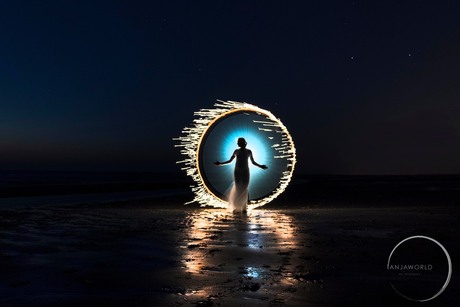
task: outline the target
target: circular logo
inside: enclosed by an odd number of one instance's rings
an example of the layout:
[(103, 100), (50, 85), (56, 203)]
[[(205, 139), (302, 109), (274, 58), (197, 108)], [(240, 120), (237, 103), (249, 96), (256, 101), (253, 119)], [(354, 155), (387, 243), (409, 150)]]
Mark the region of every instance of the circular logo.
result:
[(406, 238), (397, 244), (389, 255), (387, 266), (387, 270), (390, 275), (392, 288), (400, 295), (405, 298), (412, 301), (425, 302), (433, 299), (440, 295), (446, 288), (450, 281), (452, 273), (452, 265), (450, 256), (446, 249), (436, 240), (426, 236), (418, 235)]

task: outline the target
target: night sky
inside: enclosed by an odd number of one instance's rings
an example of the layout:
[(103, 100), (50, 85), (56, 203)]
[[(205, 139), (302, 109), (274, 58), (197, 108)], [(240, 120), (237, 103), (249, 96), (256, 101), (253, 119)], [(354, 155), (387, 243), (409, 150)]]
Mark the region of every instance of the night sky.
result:
[(175, 161), (182, 158), (172, 138), (179, 136), (183, 127), (190, 125), (195, 110), (212, 107), (216, 99), (245, 101), (271, 111), (282, 120), (293, 136), (298, 154), (297, 172), (313, 174), (419, 174), (460, 173), (460, 1), (131, 1), (0, 1), (0, 170), (177, 171)]

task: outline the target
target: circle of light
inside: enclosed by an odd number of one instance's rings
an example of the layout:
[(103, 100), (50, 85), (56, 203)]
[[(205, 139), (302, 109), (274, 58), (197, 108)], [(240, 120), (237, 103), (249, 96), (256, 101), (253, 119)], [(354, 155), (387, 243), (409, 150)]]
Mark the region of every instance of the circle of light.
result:
[(238, 110), (233, 113), (222, 117), (211, 126), (207, 131), (199, 147), (199, 169), (207, 186), (221, 199), (226, 200), (226, 196), (229, 191), (229, 187), (233, 186), (234, 174), (234, 168), (229, 166), (217, 167), (212, 163), (217, 158), (227, 160), (234, 152), (239, 137), (243, 137), (247, 142), (255, 160), (260, 164), (270, 165), (268, 169), (264, 170), (249, 163), (250, 173), (250, 179), (248, 188), (249, 196), (249, 200), (253, 200), (262, 198), (270, 194), (279, 184), (279, 180), (282, 174), (287, 168), (287, 160), (273, 158), (278, 154), (273, 145), (280, 143), (282, 139), (282, 134), (280, 129), (267, 129), (260, 123), (269, 120), (264, 114), (242, 110)]
[(182, 148), (180, 152), (188, 158), (177, 162), (179, 164), (184, 164), (185, 166), (181, 168), (186, 174), (192, 178), (195, 184), (191, 188), (195, 195), (194, 199), (186, 204), (197, 202), (203, 207), (208, 206), (219, 208), (228, 208), (227, 202), (217, 197), (206, 184), (200, 171), (199, 158), (199, 151), (201, 143), (207, 132), (217, 121), (235, 112), (248, 111), (262, 114), (267, 117), (270, 121), (260, 121), (265, 130), (280, 129), (282, 136), (280, 144), (274, 144), (272, 147), (276, 150), (277, 154), (274, 158), (281, 159), (287, 159), (287, 169), (282, 174), (278, 187), (274, 189), (272, 193), (260, 199), (248, 201), (248, 209), (253, 209), (265, 205), (280, 195), (290, 183), (296, 162), (296, 152), (293, 140), (284, 124), (269, 111), (263, 109), (251, 104), (233, 101), (224, 101), (218, 100), (213, 109), (201, 109), (193, 114), (198, 117), (194, 119), (192, 127), (185, 127), (182, 131), (183, 136), (173, 139), (180, 142), (176, 147)]
[(414, 299), (405, 295), (398, 291), (394, 285), (390, 283), (392, 287), (398, 294), (407, 299), (412, 301), (423, 302), (429, 301), (435, 298), (441, 294), (447, 287), (450, 281), (452, 273), (452, 262), (450, 256), (448, 252), (442, 244), (436, 240), (430, 237), (421, 235), (415, 235), (417, 236), (412, 236), (405, 239), (398, 243), (394, 248), (390, 254), (388, 260), (387, 265), (387, 269), (391, 268), (390, 267), (391, 258), (396, 249), (403, 243), (409, 240), (416, 239), (425, 239), (433, 242), (437, 244), (443, 251), (447, 259), (448, 265), (448, 272), (447, 277), (443, 285), (439, 291), (433, 296), (426, 299)]

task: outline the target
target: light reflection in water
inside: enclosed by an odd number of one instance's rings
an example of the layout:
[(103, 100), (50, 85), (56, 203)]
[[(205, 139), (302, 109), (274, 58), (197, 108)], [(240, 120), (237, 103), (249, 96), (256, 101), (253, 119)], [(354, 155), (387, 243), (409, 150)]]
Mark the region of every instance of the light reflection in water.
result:
[(260, 270), (257, 268), (252, 267), (248, 267), (247, 270), (247, 272), (246, 276), (253, 278), (259, 278), (260, 276)]
[(188, 273), (196, 276), (200, 274), (221, 274), (238, 272), (239, 276), (262, 280), (282, 265), (280, 258), (296, 249), (298, 245), (296, 231), (292, 218), (275, 210), (254, 210), (245, 215), (234, 215), (224, 210), (213, 209), (193, 212), (188, 217), (186, 223), (186, 240), (181, 247), (183, 269)]

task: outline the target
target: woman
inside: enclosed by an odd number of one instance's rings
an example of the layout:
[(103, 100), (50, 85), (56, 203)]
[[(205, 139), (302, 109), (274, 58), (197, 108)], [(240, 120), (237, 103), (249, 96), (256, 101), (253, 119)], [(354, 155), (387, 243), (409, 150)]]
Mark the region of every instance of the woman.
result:
[(234, 172), (234, 183), (228, 196), (229, 210), (235, 212), (244, 212), (247, 210), (248, 192), (248, 188), (250, 176), (248, 162), (249, 158), (253, 164), (263, 169), (267, 169), (267, 166), (258, 164), (253, 158), (252, 151), (246, 148), (247, 143), (244, 138), (238, 138), (237, 144), (240, 148), (235, 150), (229, 161), (221, 162), (217, 161), (213, 163), (216, 165), (223, 165), (231, 163), (236, 157), (236, 162)]

